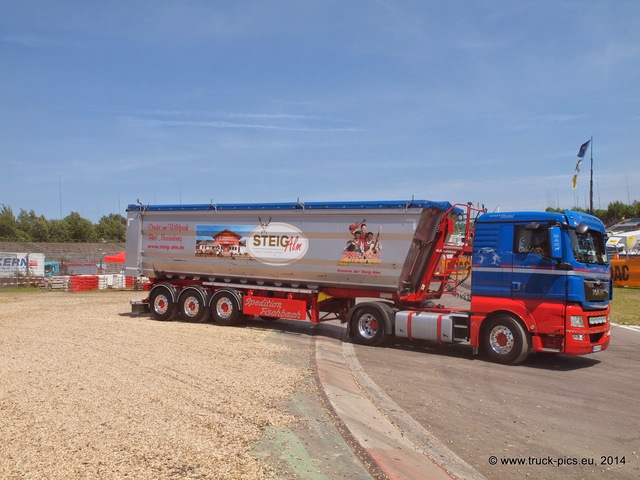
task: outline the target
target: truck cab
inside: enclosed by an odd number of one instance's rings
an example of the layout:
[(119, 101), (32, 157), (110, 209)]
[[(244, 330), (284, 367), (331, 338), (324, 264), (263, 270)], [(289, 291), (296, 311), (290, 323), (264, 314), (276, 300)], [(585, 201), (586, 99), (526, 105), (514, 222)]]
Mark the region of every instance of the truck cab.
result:
[(51, 277), (60, 275), (60, 269), (59, 262), (57, 261), (45, 261), (44, 269), (45, 275), (45, 277)]
[(514, 363), (522, 360), (530, 350), (578, 355), (600, 351), (608, 347), (610, 338), (609, 305), (612, 295), (609, 265), (606, 250), (606, 232), (601, 220), (581, 212), (567, 211), (562, 214), (549, 212), (488, 213), (479, 217), (476, 222), (472, 265), (472, 295), (471, 304), (473, 332), (478, 336), (470, 342), (485, 350), (488, 356)]

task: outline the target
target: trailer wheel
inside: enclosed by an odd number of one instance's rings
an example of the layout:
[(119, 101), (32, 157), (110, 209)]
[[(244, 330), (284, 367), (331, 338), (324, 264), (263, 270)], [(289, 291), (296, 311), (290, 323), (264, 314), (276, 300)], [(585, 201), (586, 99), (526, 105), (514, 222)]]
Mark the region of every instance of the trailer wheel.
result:
[(219, 324), (225, 326), (230, 326), (238, 324), (243, 318), (240, 309), (239, 301), (233, 293), (228, 291), (220, 291), (213, 295), (211, 302), (211, 311), (214, 321)]
[(387, 339), (388, 335), (385, 330), (385, 321), (380, 311), (372, 307), (363, 307), (356, 312), (352, 320), (352, 330), (355, 338), (358, 343), (371, 346), (381, 345)]
[(153, 318), (160, 321), (168, 321), (173, 319), (177, 312), (177, 308), (170, 291), (166, 287), (155, 288), (150, 295), (149, 302), (150, 310)]
[(205, 320), (210, 313), (205, 303), (203, 295), (196, 290), (190, 289), (180, 297), (179, 306), (183, 320), (194, 322), (201, 322)]
[(520, 363), (526, 359), (530, 352), (531, 344), (529, 335), (518, 321), (512, 317), (507, 315), (500, 315), (489, 320), (483, 331), (483, 348), (486, 355), (491, 361), (504, 364), (516, 364)]

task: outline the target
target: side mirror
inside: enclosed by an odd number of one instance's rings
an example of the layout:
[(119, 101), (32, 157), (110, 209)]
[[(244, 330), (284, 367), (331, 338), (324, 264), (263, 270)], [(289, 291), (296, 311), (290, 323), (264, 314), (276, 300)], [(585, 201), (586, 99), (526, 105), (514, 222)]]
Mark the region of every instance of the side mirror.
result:
[(555, 226), (548, 229), (550, 251), (552, 259), (559, 261), (563, 260), (562, 247), (562, 238), (561, 234), (562, 232), (560, 227)]
[(577, 233), (581, 235), (586, 233), (589, 229), (588, 225), (581, 223), (576, 228), (576, 233)]

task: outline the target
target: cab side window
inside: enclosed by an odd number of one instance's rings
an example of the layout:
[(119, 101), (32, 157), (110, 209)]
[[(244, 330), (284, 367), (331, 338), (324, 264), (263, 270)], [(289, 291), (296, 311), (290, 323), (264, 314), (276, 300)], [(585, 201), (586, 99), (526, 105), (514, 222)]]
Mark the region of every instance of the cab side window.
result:
[(544, 257), (550, 258), (550, 248), (548, 242), (548, 233), (546, 228), (539, 228), (534, 230), (528, 229), (522, 226), (516, 226), (515, 233), (515, 238), (516, 244), (514, 250), (517, 254), (530, 253), (537, 254)]

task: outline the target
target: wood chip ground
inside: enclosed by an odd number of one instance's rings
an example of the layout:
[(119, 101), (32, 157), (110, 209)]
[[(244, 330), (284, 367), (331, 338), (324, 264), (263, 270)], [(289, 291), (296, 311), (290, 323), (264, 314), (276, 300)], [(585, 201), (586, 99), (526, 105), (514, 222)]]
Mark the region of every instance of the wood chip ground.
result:
[(267, 427), (286, 427), (297, 420), (277, 406), (291, 396), (309, 372), (304, 363), (283, 361), (289, 353), (286, 346), (268, 341), (269, 329), (229, 327), (181, 322), (157, 322), (146, 316), (130, 317), (129, 299), (145, 296), (137, 292), (25, 293), (18, 291), (0, 293), (0, 478), (8, 479), (197, 478), (263, 479), (274, 475), (270, 467), (251, 454), (251, 445), (258, 441)]

